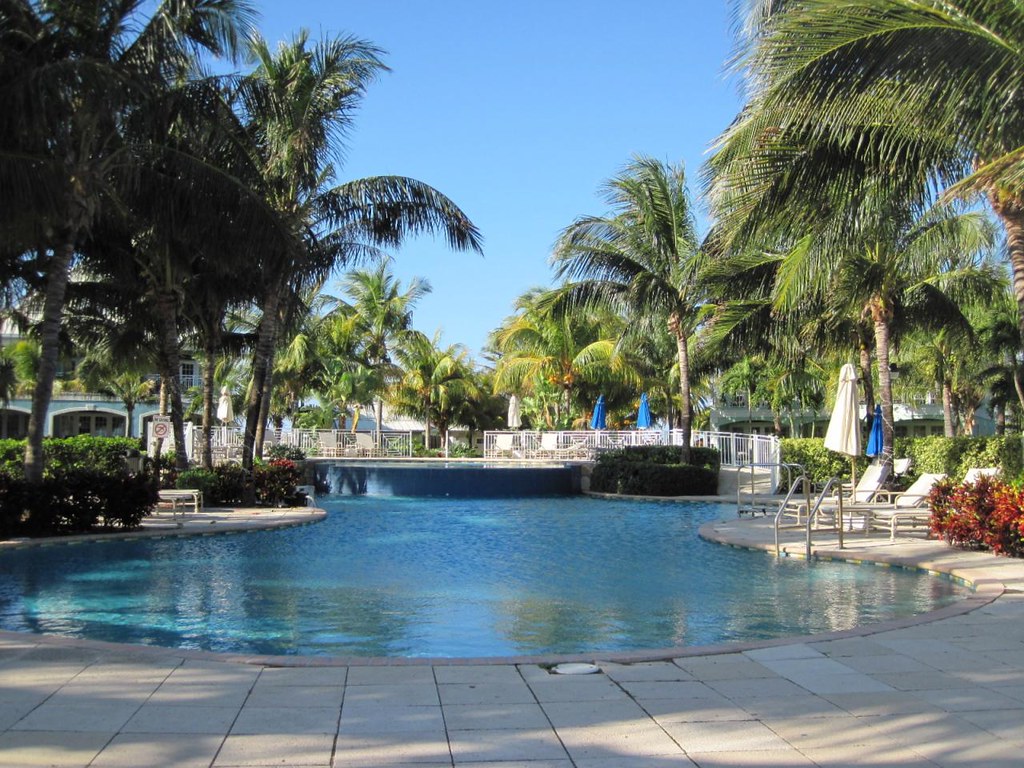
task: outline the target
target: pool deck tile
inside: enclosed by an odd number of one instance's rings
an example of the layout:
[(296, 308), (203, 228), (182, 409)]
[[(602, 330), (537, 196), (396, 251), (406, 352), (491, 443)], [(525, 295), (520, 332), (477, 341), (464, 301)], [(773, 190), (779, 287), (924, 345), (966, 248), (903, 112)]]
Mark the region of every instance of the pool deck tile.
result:
[[(888, 766), (1020, 768), (1024, 736), (1024, 561), (958, 551), (921, 537), (848, 536), (844, 550), (825, 534), (817, 534), (813, 549), (821, 556), (921, 567), (953, 574), (976, 584), (976, 593), (957, 604), (925, 616), (815, 637), (589, 658), (603, 668), (597, 675), (552, 675), (547, 667), (567, 657), (490, 660), (292, 659), (154, 649), (0, 632), (0, 766), (194, 766), (244, 768), (266, 765), (337, 768), (640, 768), (754, 766)], [(159, 520), (147, 534), (172, 535), (310, 523), (318, 518), (308, 510), (217, 510), (175, 521)], [(768, 520), (728, 517), (701, 530), (704, 537), (738, 546), (773, 549), (773, 532)], [(800, 535), (787, 532), (781, 541), (785, 555), (801, 557), (805, 546)]]

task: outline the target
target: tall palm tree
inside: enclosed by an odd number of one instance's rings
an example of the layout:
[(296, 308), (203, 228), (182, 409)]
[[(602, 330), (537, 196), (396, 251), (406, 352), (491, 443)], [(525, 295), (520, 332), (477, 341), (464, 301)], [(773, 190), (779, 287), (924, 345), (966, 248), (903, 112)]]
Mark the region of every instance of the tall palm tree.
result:
[(126, 137), (131, 115), (144, 110), (193, 70), (197, 53), (231, 54), (252, 20), (251, 8), (245, 0), (166, 0), (155, 7), (146, 0), (98, 0), (88, 3), (71, 0), (9, 0), (4, 3), (0, 31), (0, 98), (6, 106), (0, 117), (0, 173), (3, 177), (0, 224), (7, 236), (24, 249), (44, 254), (40, 344), (42, 349), (25, 454), (25, 475), (31, 482), (41, 479), (43, 421), (52, 395), (63, 304), (73, 260), (90, 235), (98, 217), (121, 206), (133, 188), (134, 170), (140, 166), (140, 151), (153, 137)]
[(377, 429), (382, 430), (384, 388), (394, 379), (397, 369), (392, 360), (392, 355), (403, 334), (411, 329), (412, 311), (417, 301), (431, 291), (430, 283), (420, 278), (413, 278), (403, 291), (401, 283), (391, 272), (388, 261), (381, 261), (374, 269), (349, 271), (343, 282), (344, 293), (348, 300), (344, 305), (346, 312), (351, 319), (359, 354), (373, 373), (380, 387), (373, 397)]
[(757, 228), (768, 222), (773, 230), (803, 230), (827, 204), (829, 186), (865, 176), (887, 178), (912, 205), (927, 206), (941, 192), (944, 200), (983, 195), (1004, 226), (1018, 312), (1018, 334), (1024, 339), (1024, 142), (1024, 49), (1019, 45), (1024, 29), (1024, 5), (996, 0), (855, 0), (839, 3), (817, 0), (750, 0), (738, 66), (747, 74), (748, 92), (745, 109), (722, 138), (712, 166), (715, 203), (733, 233)]
[(257, 433), (269, 411), (269, 393), (278, 328), (288, 295), (297, 295), (302, 285), (321, 280), (334, 269), (366, 255), (381, 256), (378, 248), (398, 245), (408, 236), (426, 232), (441, 232), (453, 248), (481, 250), (478, 230), (452, 201), (422, 182), (403, 177), (370, 177), (333, 186), (343, 137), (367, 87), (384, 68), (375, 46), (352, 38), (326, 39), (310, 46), (307, 33), (300, 34), (273, 53), (263, 39), (254, 36), (250, 48), (257, 68), (243, 81), (239, 92), (265, 197), (293, 238), (292, 247), (262, 251), (258, 268), (265, 287), (259, 302), (261, 316), (253, 361), (253, 385), (247, 400), (243, 466), (250, 470)]
[(692, 419), (692, 404), (689, 345), (701, 323), (707, 295), (699, 274), (705, 260), (697, 234), (693, 211), (683, 167), (667, 165), (647, 157), (637, 156), (603, 188), (614, 213), (606, 217), (585, 217), (578, 219), (561, 234), (552, 257), (558, 277), (572, 280), (563, 297), (570, 308), (604, 303), (637, 314), (665, 315), (668, 328), (675, 341), (679, 372), (684, 462), (688, 461)]
[(477, 387), (468, 351), (459, 344), (441, 347), (439, 333), (432, 338), (417, 331), (412, 331), (405, 335), (396, 353), (403, 374), (394, 386), (392, 399), (398, 411), (423, 419), (425, 424), (425, 448), (430, 449), (432, 424), (436, 425), (443, 442), (447, 445), (448, 430), (463, 402), (477, 396)]
[(615, 329), (610, 327), (611, 316), (601, 316), (591, 308), (573, 312), (554, 311), (551, 306), (559, 297), (559, 291), (544, 291), (530, 290), (516, 301), (517, 312), (492, 333), (491, 344), (499, 355), (493, 383), (495, 393), (529, 393), (542, 400), (549, 394), (555, 400), (553, 416), (544, 422), (562, 429), (572, 427), (580, 395), (595, 397), (601, 384), (628, 376), (628, 366), (616, 341), (622, 323), (617, 321)]

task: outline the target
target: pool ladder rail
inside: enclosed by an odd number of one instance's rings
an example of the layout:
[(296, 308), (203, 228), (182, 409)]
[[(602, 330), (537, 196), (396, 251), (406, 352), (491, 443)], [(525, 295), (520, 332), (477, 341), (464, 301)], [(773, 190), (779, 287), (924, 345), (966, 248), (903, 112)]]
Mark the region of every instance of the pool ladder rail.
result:
[[(774, 518), (774, 540), (776, 557), (781, 555), (781, 546), (779, 532), (781, 527), (798, 528), (805, 528), (805, 556), (809, 561), (812, 556), (812, 530), (828, 530), (837, 532), (839, 549), (843, 549), (843, 500), (840, 479), (834, 475), (827, 481), (818, 494), (812, 506), (811, 498), (812, 484), (806, 474), (801, 473), (791, 484), (787, 495), (779, 505)], [(825, 505), (825, 500), (834, 497), (837, 503)], [(787, 525), (783, 518), (790, 518), (794, 521)], [(802, 490), (802, 498), (798, 495)]]

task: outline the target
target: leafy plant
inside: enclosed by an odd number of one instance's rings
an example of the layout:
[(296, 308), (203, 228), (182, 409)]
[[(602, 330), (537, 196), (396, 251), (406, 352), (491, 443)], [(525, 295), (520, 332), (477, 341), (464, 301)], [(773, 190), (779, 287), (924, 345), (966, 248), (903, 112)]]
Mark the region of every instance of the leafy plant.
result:
[(295, 486), (301, 482), (301, 474), (296, 464), (288, 459), (278, 459), (254, 467), (257, 495), (265, 504), (276, 505), (295, 495)]

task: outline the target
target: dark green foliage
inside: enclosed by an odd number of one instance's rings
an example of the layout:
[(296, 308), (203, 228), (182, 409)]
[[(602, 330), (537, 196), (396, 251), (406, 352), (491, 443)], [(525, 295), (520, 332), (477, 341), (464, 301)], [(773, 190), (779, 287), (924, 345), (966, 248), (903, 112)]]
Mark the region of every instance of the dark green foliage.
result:
[(598, 457), (591, 476), (590, 487), (592, 492), (656, 496), (713, 495), (717, 493), (718, 473), (720, 458), (716, 449), (696, 447), (691, 449), (691, 460), (694, 464), (686, 465), (680, 464), (680, 448), (672, 446), (642, 446), (602, 452)]
[(259, 465), (254, 468), (257, 496), (264, 504), (273, 505), (284, 503), (295, 495), (295, 486), (301, 482), (301, 473), (294, 462), (283, 459)]
[(296, 446), (282, 444), (278, 443), (266, 448), (266, 460), (285, 459), (296, 462), (305, 460), (306, 456), (305, 451)]
[(0, 481), (0, 531), (5, 536), (25, 535), (30, 536), (61, 535), (92, 532), (101, 521), (104, 527), (132, 529), (138, 527), (144, 515), (156, 505), (157, 490), (147, 475), (111, 474), (91, 470), (75, 469), (56, 477), (46, 477), (38, 484), (30, 484), (23, 479), (2, 475)]
[[(139, 452), (141, 442), (135, 438), (111, 437), (97, 437), (82, 435), (69, 438), (47, 438), (42, 442), (47, 474), (53, 476), (72, 469), (87, 469), (115, 473), (124, 471), (124, 457), (129, 451)], [(13, 476), (20, 476), (23, 472), (23, 464), (25, 452), (25, 440), (0, 440), (0, 472)]]
[[(1016, 478), (1022, 474), (1022, 452), (1020, 436), (956, 437), (931, 436), (920, 438), (897, 438), (895, 445), (895, 457), (912, 459), (911, 479), (922, 473), (944, 473), (955, 479), (961, 479), (970, 467), (1001, 467), (1005, 478)], [(850, 457), (830, 451), (824, 447), (822, 439), (814, 438), (782, 439), (781, 444), (781, 460), (786, 463), (801, 464), (814, 482), (823, 482), (834, 476), (850, 478)], [(871, 460), (863, 455), (856, 460), (858, 477)]]
[(195, 489), (202, 492), (206, 503), (212, 502), (212, 492), (216, 486), (217, 478), (215, 471), (202, 468), (192, 468), (179, 473), (176, 478), (174, 487), (180, 489)]
[(215, 482), (209, 493), (204, 499), (210, 504), (228, 506), (242, 504), (245, 484), (245, 471), (241, 465), (232, 463), (218, 465), (214, 470)]

